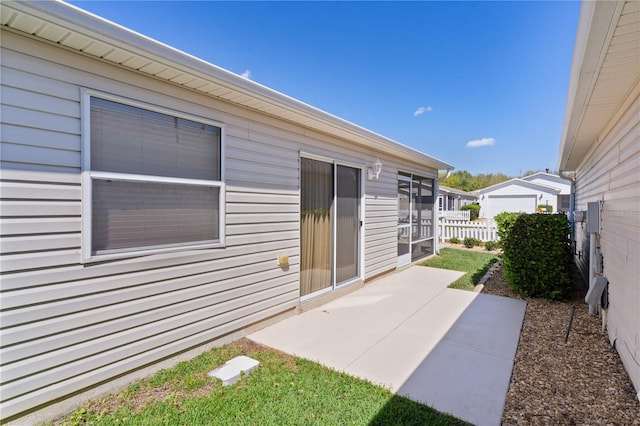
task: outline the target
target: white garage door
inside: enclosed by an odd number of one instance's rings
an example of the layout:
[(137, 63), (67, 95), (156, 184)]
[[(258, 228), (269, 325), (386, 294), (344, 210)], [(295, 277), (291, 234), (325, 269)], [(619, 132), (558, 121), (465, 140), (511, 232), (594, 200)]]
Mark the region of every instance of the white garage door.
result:
[(489, 196), (489, 207), (490, 213), (489, 217), (493, 217), (502, 212), (514, 212), (535, 213), (537, 205), (535, 195), (523, 195), (521, 196)]

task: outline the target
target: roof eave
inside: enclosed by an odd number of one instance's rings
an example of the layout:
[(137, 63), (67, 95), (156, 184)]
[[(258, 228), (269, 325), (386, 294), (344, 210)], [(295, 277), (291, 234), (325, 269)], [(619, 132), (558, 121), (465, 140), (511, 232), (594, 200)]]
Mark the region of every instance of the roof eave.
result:
[[(559, 149), (558, 170), (563, 171), (575, 171), (582, 162), (584, 157), (606, 126), (607, 122), (615, 112), (615, 105), (619, 107), (624, 100), (624, 96), (616, 98), (616, 102), (606, 108), (593, 99), (600, 74), (626, 2), (583, 1), (582, 5), (573, 57), (563, 126)], [(621, 83), (621, 87), (628, 91), (630, 87), (625, 86), (628, 82)], [(614, 66), (624, 66), (619, 63)]]
[[(286, 120), (313, 130), (356, 143), (395, 156), (405, 157), (410, 156), (411, 162), (439, 170), (454, 170), (453, 166), (419, 151), (326, 112), (193, 56), (69, 4), (57, 0), (53, 2), (24, 2), (6, 1), (2, 2), (3, 16), (7, 10), (14, 10), (51, 23), (71, 32), (77, 33), (101, 43), (105, 43), (179, 71), (190, 74), (207, 82), (219, 85), (269, 106), (268, 112), (256, 107), (252, 107), (223, 98), (224, 102), (229, 102)], [(2, 24), (7, 25), (5, 16)]]

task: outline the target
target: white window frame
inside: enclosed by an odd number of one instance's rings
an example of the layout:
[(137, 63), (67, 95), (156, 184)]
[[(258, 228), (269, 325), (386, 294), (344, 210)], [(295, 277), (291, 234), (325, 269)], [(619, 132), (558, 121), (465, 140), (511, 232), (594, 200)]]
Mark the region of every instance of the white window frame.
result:
[[(170, 252), (189, 250), (225, 247), (226, 242), (225, 225), (226, 212), (225, 211), (226, 189), (224, 172), (225, 144), (225, 129), (224, 124), (208, 119), (141, 102), (135, 101), (122, 97), (83, 88), (81, 92), (81, 119), (82, 127), (81, 135), (82, 157), (81, 173), (82, 189), (82, 259), (83, 263), (126, 258)], [(98, 171), (91, 170), (91, 122), (90, 118), (91, 98), (98, 98), (142, 109), (192, 121), (220, 128), (220, 181), (181, 178)], [(206, 186), (219, 188), (218, 211), (218, 240), (214, 242), (196, 243), (171, 243), (159, 246), (147, 246), (117, 250), (98, 254), (94, 254), (92, 248), (92, 180), (107, 180), (194, 185)]]

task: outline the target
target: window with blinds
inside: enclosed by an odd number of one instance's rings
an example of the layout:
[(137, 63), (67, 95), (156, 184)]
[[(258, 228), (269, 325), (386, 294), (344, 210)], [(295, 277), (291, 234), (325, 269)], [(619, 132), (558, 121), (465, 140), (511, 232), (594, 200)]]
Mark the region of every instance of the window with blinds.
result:
[(223, 239), (224, 187), (221, 170), (222, 128), (212, 124), (94, 96), (88, 96), (90, 132), (85, 147), (85, 171), (88, 178), (89, 191), (90, 219), (85, 218), (85, 241), (90, 238), (90, 258), (110, 254), (165, 250), (180, 247), (205, 246), (221, 244)]

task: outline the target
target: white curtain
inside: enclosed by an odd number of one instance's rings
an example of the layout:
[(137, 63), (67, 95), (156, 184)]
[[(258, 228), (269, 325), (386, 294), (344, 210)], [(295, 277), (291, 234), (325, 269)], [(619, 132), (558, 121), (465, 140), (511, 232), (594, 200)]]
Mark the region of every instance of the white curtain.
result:
[(328, 287), (332, 286), (332, 226), (331, 222), (333, 195), (333, 164), (324, 162), (302, 158), (301, 163), (301, 263), (300, 284), (301, 296), (307, 295)]

